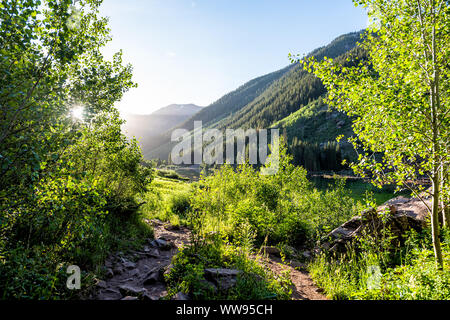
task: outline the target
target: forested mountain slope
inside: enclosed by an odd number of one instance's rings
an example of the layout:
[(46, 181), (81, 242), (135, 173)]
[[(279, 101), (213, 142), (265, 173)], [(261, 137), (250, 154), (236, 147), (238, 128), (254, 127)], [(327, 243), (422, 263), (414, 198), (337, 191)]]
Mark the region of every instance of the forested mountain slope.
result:
[[(295, 64), (276, 72), (256, 79), (249, 82), (235, 91), (225, 96), (210, 106), (205, 108), (190, 119), (177, 127), (193, 130), (193, 121), (202, 120), (204, 126), (221, 129), (230, 128), (268, 128), (278, 121), (282, 120), (324, 95), (326, 91), (321, 82), (312, 75), (303, 70), (300, 65)], [(320, 60), (325, 57), (336, 58), (343, 55), (356, 47), (361, 38), (363, 31), (346, 34), (339, 37), (326, 46), (317, 49), (308, 55)], [(154, 143), (144, 144), (143, 149), (144, 155), (148, 158), (156, 158), (167, 159), (172, 147), (170, 140), (170, 131), (163, 136), (153, 139)], [(323, 141), (330, 141), (336, 137), (325, 136)]]

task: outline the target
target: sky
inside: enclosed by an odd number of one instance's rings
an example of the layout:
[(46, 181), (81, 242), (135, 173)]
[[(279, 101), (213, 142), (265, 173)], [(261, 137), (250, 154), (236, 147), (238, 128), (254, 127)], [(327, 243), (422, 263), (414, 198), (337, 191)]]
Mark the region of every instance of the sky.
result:
[(340, 35), (363, 29), (367, 26), (367, 15), (363, 8), (355, 7), (351, 0), (104, 0), (101, 9), (102, 15), (109, 17), (111, 31), (113, 39), (104, 50), (105, 57), (111, 58), (114, 52), (123, 49), (124, 61), (133, 65), (133, 80), (138, 83), (138, 88), (131, 89), (116, 105), (122, 113), (148, 114), (171, 103), (184, 104), (192, 103), (202, 106), (206, 106), (253, 78), (281, 69), (289, 64), (288, 54), (306, 54), (319, 47), (327, 44)]

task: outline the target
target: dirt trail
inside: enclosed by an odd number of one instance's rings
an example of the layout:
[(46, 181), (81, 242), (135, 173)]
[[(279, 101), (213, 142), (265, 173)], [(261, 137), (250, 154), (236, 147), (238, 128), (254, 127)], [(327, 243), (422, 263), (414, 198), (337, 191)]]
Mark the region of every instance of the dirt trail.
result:
[[(184, 227), (177, 228), (157, 220), (146, 220), (153, 226), (155, 239), (148, 239), (148, 243), (139, 251), (133, 251), (125, 255), (121, 253), (112, 255), (105, 261), (106, 273), (106, 279), (99, 281), (94, 291), (88, 298), (98, 300), (136, 300), (140, 299), (157, 300), (166, 296), (167, 292), (164, 282), (164, 273), (169, 269), (173, 257), (178, 251), (180, 247), (189, 243), (190, 231)], [(290, 266), (283, 264), (280, 258), (271, 255), (265, 258), (266, 266), (279, 275), (285, 270), (290, 270), (291, 279), (294, 285), (292, 300), (322, 300), (326, 298), (314, 284), (306, 271), (296, 270), (303, 265), (292, 261)], [(177, 299), (186, 299), (187, 297), (181, 296)]]
[(316, 286), (307, 271), (305, 271), (305, 266), (297, 261), (292, 261), (288, 264), (284, 264), (280, 258), (270, 255), (266, 260), (266, 266), (272, 270), (275, 274), (281, 274), (287, 270), (290, 272), (290, 277), (293, 284), (292, 291), (293, 289), (292, 300), (327, 300), (326, 296), (322, 294), (323, 291)]
[(119, 254), (111, 255), (106, 261), (105, 265), (107, 278), (98, 282), (95, 293), (89, 298), (99, 300), (135, 300), (139, 299), (157, 300), (167, 295), (166, 287), (164, 283), (164, 273), (170, 265), (173, 257), (182, 245), (189, 243), (189, 237), (190, 233), (188, 229), (183, 227), (177, 228), (157, 220), (147, 220), (153, 225), (155, 239), (148, 239), (148, 245), (145, 245), (141, 251), (132, 251), (127, 255)]

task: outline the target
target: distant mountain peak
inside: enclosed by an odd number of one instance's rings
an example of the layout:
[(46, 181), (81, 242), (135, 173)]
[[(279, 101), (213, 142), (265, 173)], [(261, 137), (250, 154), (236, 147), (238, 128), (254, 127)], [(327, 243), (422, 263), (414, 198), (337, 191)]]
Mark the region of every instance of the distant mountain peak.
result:
[(152, 113), (152, 115), (171, 115), (175, 113), (176, 111), (177, 115), (183, 114), (187, 114), (192, 115), (201, 110), (203, 108), (199, 106), (191, 103), (192, 104), (171, 104), (167, 106), (157, 110)]

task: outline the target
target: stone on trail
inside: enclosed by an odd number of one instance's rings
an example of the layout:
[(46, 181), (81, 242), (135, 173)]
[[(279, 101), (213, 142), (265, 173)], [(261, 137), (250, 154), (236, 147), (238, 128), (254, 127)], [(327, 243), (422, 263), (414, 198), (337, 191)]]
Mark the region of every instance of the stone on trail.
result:
[(127, 296), (125, 297), (120, 300), (125, 300), (132, 301), (139, 300), (138, 297), (132, 296)]
[(236, 285), (236, 277), (243, 271), (233, 269), (215, 268), (209, 268), (204, 270), (206, 279), (212, 282), (221, 290), (228, 290)]
[(158, 271), (154, 271), (156, 272), (153, 272), (146, 277), (143, 282), (144, 285), (151, 285), (159, 281), (160, 279), (160, 272)]
[(262, 248), (261, 246), (261, 251), (264, 253), (275, 256), (279, 257), (281, 256), (281, 252), (279, 248), (271, 246), (263, 246)]
[(165, 240), (161, 238), (153, 240), (150, 243), (150, 245), (156, 248), (158, 248), (162, 250), (169, 250), (173, 248), (173, 244), (172, 243)]
[(130, 284), (124, 284), (126, 285), (121, 285), (119, 288), (121, 294), (122, 292), (122, 295), (141, 295), (145, 293), (146, 291), (146, 289), (141, 287)]
[(122, 268), (120, 265), (116, 265), (113, 270), (114, 275), (119, 275), (123, 273), (123, 269)]
[(189, 296), (181, 292), (178, 292), (173, 298), (173, 300), (190, 300)]
[(112, 269), (111, 268), (107, 268), (105, 274), (106, 277), (108, 278), (112, 278), (114, 275), (114, 273)]

